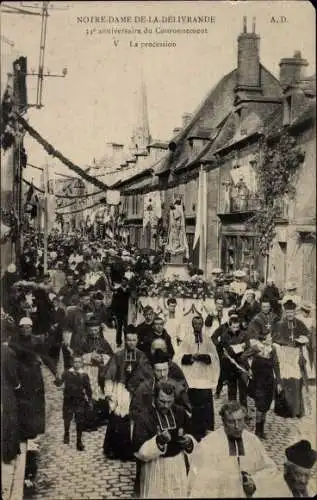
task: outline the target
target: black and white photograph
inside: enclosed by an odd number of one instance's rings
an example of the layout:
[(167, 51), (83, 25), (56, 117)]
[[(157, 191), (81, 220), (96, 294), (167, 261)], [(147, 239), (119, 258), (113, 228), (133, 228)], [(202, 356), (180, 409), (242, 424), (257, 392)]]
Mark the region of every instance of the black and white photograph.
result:
[(317, 493), (316, 373), (316, 17), (313, 3), (307, 0), (13, 1), (1, 1), (1, 251), (1, 500), (81, 500), (173, 498), (314, 498)]

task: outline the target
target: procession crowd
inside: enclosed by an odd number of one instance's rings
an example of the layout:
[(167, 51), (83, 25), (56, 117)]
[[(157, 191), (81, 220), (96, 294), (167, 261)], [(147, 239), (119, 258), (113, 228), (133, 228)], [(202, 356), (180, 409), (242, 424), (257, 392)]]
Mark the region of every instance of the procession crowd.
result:
[[(221, 269), (213, 269), (211, 284), (212, 294), (204, 299), (188, 301), (175, 297), (138, 297), (136, 285), (137, 277), (149, 274), (149, 263), (135, 247), (106, 248), (103, 242), (66, 235), (53, 235), (48, 242), (48, 273), (44, 273), (43, 254), (35, 237), (25, 238), (19, 273), (14, 264), (10, 264), (2, 279), (1, 326), (2, 356), (2, 461), (7, 464), (18, 455), (21, 442), (37, 443), (37, 437), (45, 433), (45, 389), (41, 367), (43, 363), (48, 367), (58, 387), (63, 387), (63, 411), (64, 433), (60, 441), (66, 446), (70, 444), (70, 430), (73, 419), (76, 427), (76, 447), (79, 453), (85, 451), (84, 434), (106, 425), (104, 440), (100, 445), (107, 459), (136, 460), (135, 496), (140, 498), (229, 497), (273, 496), (312, 497), (317, 491), (310, 492), (309, 480), (317, 455), (306, 436), (285, 450), (285, 467), (283, 475), (264, 449), (266, 414), (271, 411), (286, 419), (301, 419), (309, 409), (308, 388), (316, 382), (316, 335), (312, 305), (301, 300), (295, 283), (288, 283), (283, 291), (278, 289), (272, 279), (262, 280), (248, 274), (248, 270), (238, 270), (232, 275), (225, 275)], [(222, 427), (215, 431), (214, 398), (219, 398), (224, 391), (228, 399), (221, 409)], [(256, 411), (255, 429), (250, 429), (249, 397), (254, 400)], [(116, 329), (116, 346), (110, 344), (109, 333)]]

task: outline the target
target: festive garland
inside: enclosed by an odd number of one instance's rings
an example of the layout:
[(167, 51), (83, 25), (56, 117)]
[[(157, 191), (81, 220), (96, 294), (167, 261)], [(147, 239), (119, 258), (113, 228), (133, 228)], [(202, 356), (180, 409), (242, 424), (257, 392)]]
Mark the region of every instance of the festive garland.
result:
[[(104, 204), (106, 201), (105, 197), (104, 199), (103, 197), (102, 199), (90, 206), (67, 212), (56, 212), (56, 214), (61, 215), (69, 215), (79, 213), (96, 207), (97, 206)], [(67, 205), (68, 206), (75, 204), (77, 202), (74, 202), (69, 205)], [(66, 207), (66, 204), (64, 207), (58, 207), (60, 208), (64, 208)]]
[[(93, 193), (80, 195), (61, 195), (55, 194), (55, 198), (76, 199), (87, 198), (93, 196), (98, 195), (104, 192), (100, 190)], [(44, 190), (43, 190), (39, 188), (33, 184), (33, 186), (33, 187), (35, 190), (44, 194)], [(32, 184), (33, 183), (31, 183), (25, 179), (23, 179), (23, 182), (28, 185), (31, 186)]]
[(148, 277), (141, 280), (137, 285), (137, 295), (140, 296), (157, 297), (155, 296), (164, 297), (178, 297), (196, 299), (203, 299), (213, 297), (213, 292), (211, 284), (198, 277), (186, 281), (180, 280), (176, 277), (172, 279), (164, 279), (157, 281)]
[(93, 184), (97, 187), (103, 191), (107, 191), (108, 186), (98, 179), (90, 175), (81, 168), (72, 162), (61, 153), (57, 150), (40, 135), (36, 130), (32, 128), (24, 118), (20, 116), (16, 116), (16, 118), (27, 132), (40, 144), (41, 144), (47, 153), (52, 156), (57, 158), (70, 169), (74, 171), (81, 177), (87, 181)]
[(256, 171), (258, 182), (258, 186), (259, 196), (262, 201), (262, 209), (258, 211), (249, 221), (255, 228), (258, 235), (257, 240), (257, 244), (261, 254), (266, 257), (271, 246), (276, 233), (275, 228), (280, 209), (279, 202), (283, 196), (287, 195), (292, 197), (295, 193), (295, 188), (294, 184), (296, 172), (304, 159), (304, 154), (296, 144), (296, 139), (290, 134), (288, 130), (284, 130), (278, 138), (273, 141), (269, 136), (263, 141), (263, 161), (256, 163)]

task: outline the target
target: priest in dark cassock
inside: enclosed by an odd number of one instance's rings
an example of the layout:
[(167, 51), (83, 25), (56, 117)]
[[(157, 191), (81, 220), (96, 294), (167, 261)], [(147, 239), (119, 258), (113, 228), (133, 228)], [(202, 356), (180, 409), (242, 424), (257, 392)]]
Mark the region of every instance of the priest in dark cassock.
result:
[(137, 325), (138, 339), (138, 348), (143, 351), (144, 340), (145, 340), (148, 335), (152, 332), (153, 332), (153, 323), (155, 315), (153, 308), (148, 305), (144, 307), (143, 311), (144, 321)]
[(136, 348), (138, 338), (134, 325), (128, 325), (124, 348), (113, 355), (105, 368), (104, 373), (100, 376), (101, 382), (104, 380), (104, 394), (109, 403), (109, 408), (110, 414), (109, 421), (104, 442), (104, 453), (109, 458), (116, 458), (124, 460), (130, 460), (132, 455), (131, 442), (131, 426), (129, 414), (129, 409), (131, 400), (136, 390), (143, 381), (153, 377), (153, 371), (149, 361), (143, 352)]
[(290, 299), (283, 304), (285, 316), (281, 321), (274, 325), (272, 337), (277, 354), (281, 379), (281, 384), (278, 385), (277, 390), (278, 391), (275, 410), (280, 416), (287, 418), (302, 418), (305, 414), (303, 391), (303, 387), (308, 385), (308, 381), (306, 365), (309, 361), (309, 356), (308, 351), (311, 347), (311, 341), (309, 332), (304, 323), (295, 317), (297, 304)]
[(270, 302), (266, 296), (261, 299), (261, 311), (253, 317), (249, 324), (248, 328), (248, 332), (249, 336), (253, 336), (255, 338), (269, 334), (267, 333), (271, 333), (274, 326), (278, 321), (278, 317), (272, 310)]
[[(174, 363), (170, 360), (168, 354), (161, 349), (156, 349), (154, 354), (151, 357), (151, 364), (153, 368), (153, 377), (141, 383), (135, 392), (130, 405), (130, 415), (134, 422), (135, 422), (144, 409), (152, 405), (155, 385), (162, 380), (169, 380), (174, 384), (176, 389), (175, 394), (176, 402), (179, 406), (183, 406), (190, 417), (191, 415), (191, 405), (187, 393), (188, 389), (188, 385), (182, 370)], [(160, 341), (154, 340), (155, 343)]]
[(279, 317), (271, 310), (271, 304), (267, 297), (261, 298), (261, 312), (256, 315), (250, 323), (248, 328), (249, 342), (248, 348), (242, 355), (242, 359), (252, 359), (251, 364), (252, 378), (248, 387), (248, 393), (255, 400), (256, 414), (256, 435), (262, 439), (266, 438), (264, 430), (266, 415), (271, 405), (273, 400), (276, 383), (280, 383), (280, 373), (276, 350), (272, 343), (272, 330), (277, 322)]
[[(150, 361), (153, 368), (154, 377), (142, 382), (135, 392), (130, 405), (130, 417), (134, 425), (142, 415), (146, 409), (149, 409), (153, 405), (155, 388), (161, 381), (168, 381), (174, 385), (175, 389), (175, 403), (184, 408), (189, 418), (191, 417), (192, 410), (188, 395), (188, 384), (182, 371), (177, 364), (169, 359), (165, 342), (163, 339), (157, 339), (152, 342), (151, 357)], [(135, 495), (139, 497), (140, 489), (140, 461), (137, 459), (135, 487)]]
[(165, 329), (164, 327), (165, 321), (164, 317), (159, 315), (155, 315), (153, 322), (153, 326), (152, 328), (143, 339), (143, 345), (139, 348), (141, 348), (148, 358), (150, 358), (151, 352), (151, 347), (153, 340), (160, 338), (164, 339), (166, 343), (167, 347), (167, 351), (171, 360), (173, 357), (175, 352), (173, 346), (172, 342), (171, 337)]
[(195, 439), (190, 435), (188, 418), (184, 409), (175, 404), (175, 385), (167, 381), (160, 381), (155, 388), (153, 405), (146, 409), (135, 424), (133, 434), (133, 447), (137, 459), (141, 461), (140, 480), (140, 498), (185, 498), (187, 491), (187, 470), (184, 456), (192, 454), (195, 444)]
[(107, 415), (107, 408), (104, 397), (102, 384), (100, 380), (101, 373), (113, 354), (112, 348), (102, 334), (102, 330), (100, 322), (100, 318), (93, 316), (86, 320), (86, 338), (83, 344), (83, 349), (84, 353), (82, 357), (84, 370), (89, 376), (92, 391), (93, 411), (92, 420), (90, 428), (93, 430), (95, 429), (104, 422)]

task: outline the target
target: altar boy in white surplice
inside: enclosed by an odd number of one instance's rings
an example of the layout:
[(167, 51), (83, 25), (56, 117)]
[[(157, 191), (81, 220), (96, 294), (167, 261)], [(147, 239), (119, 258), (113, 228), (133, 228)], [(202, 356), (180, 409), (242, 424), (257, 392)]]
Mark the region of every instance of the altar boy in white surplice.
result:
[(218, 354), (215, 345), (209, 337), (205, 328), (203, 318), (197, 315), (192, 319), (192, 327), (186, 331), (185, 336), (178, 349), (175, 355), (174, 360), (182, 369), (189, 386), (188, 394), (192, 408), (192, 434), (198, 442), (205, 436), (208, 431), (212, 431), (214, 427), (213, 390), (216, 387), (220, 371)]
[(170, 335), (174, 350), (176, 351), (184, 336), (183, 319), (183, 314), (179, 306), (177, 301), (175, 297), (171, 297), (166, 300), (166, 307), (164, 313), (165, 322), (164, 326), (168, 334)]

